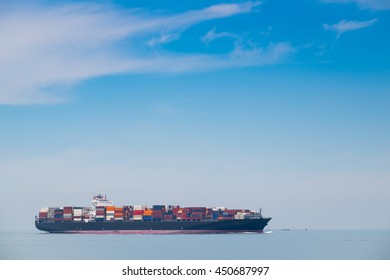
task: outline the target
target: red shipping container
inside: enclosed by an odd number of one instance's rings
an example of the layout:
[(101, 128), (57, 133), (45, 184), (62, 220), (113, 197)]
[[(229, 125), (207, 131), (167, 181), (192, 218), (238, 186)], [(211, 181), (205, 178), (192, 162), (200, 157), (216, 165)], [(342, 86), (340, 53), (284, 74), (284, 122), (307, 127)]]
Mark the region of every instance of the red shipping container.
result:
[(133, 215), (143, 215), (143, 212), (145, 211), (141, 210), (134, 210), (133, 213)]
[(218, 220), (233, 220), (234, 218), (234, 216), (228, 217), (220, 216), (219, 215)]
[(191, 217), (196, 218), (200, 218), (203, 216), (200, 212), (200, 214), (196, 213), (192, 213)]
[(47, 218), (47, 212), (39, 212), (39, 218)]
[(160, 218), (161, 218), (162, 214), (162, 211), (160, 210), (154, 210), (152, 214), (152, 217), (157, 218), (155, 217)]

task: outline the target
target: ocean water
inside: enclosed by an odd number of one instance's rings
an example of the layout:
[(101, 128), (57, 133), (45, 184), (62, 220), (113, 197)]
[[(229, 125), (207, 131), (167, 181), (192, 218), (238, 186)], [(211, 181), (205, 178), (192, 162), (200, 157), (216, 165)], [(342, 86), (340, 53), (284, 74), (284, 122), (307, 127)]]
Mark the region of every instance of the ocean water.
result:
[(168, 260), (176, 259), (185, 260), (191, 259), (252, 260), (256, 259), (279, 260), (390, 260), (390, 230), (297, 230), (285, 231), (275, 230), (270, 233), (256, 234), (215, 234), (193, 235), (132, 235), (66, 234), (53, 234), (37, 232), (0, 232), (0, 259), (17, 260), (66, 260), (70, 259), (99, 260), (163, 259)]

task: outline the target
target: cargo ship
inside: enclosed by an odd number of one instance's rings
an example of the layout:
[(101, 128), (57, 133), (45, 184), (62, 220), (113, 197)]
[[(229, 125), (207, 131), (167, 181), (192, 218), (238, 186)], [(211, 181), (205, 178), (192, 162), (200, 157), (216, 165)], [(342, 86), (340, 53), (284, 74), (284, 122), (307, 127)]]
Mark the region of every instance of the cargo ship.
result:
[(121, 234), (189, 234), (212, 233), (262, 233), (264, 228), (272, 218), (262, 217), (261, 210), (257, 211), (246, 209), (228, 209), (224, 207), (181, 207), (177, 205), (154, 205), (150, 207), (143, 205), (121, 206), (116, 206), (104, 195), (101, 194), (93, 196), (91, 207), (77, 207), (71, 206), (42, 208), (35, 220), (35, 225), (37, 229), (51, 233), (92, 233), (100, 234), (105, 233), (110, 234), (114, 233)]

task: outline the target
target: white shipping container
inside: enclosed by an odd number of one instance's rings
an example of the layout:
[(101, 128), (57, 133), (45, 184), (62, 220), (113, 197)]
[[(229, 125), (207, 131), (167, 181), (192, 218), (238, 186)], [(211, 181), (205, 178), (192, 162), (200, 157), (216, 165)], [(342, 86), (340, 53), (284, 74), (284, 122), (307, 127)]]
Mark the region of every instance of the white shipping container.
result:
[(148, 207), (147, 206), (143, 205), (134, 205), (134, 210), (144, 210)]

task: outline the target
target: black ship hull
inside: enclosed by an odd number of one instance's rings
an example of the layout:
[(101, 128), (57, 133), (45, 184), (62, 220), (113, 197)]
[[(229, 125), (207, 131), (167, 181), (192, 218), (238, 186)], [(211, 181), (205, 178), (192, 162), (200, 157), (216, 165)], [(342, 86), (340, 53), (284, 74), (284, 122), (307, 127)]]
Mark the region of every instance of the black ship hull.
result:
[(77, 233), (110, 234), (114, 233), (123, 234), (189, 234), (212, 233), (261, 233), (270, 220), (272, 218), (261, 218), (259, 219), (247, 219), (225, 220), (188, 221), (106, 221), (98, 222), (94, 221), (88, 222), (76, 222), (72, 221), (66, 222), (42, 222), (36, 221), (35, 224), (37, 229), (52, 233)]

